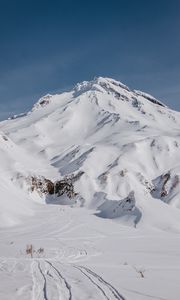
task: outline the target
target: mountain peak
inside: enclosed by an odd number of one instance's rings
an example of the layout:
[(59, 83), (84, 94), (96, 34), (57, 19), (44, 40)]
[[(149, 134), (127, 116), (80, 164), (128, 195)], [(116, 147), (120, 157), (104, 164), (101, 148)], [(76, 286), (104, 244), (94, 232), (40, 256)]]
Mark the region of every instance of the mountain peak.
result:
[(102, 92), (106, 92), (116, 90), (117, 88), (121, 88), (125, 90), (130, 91), (130, 89), (124, 84), (119, 81), (112, 79), (113, 78), (104, 77), (98, 76), (100, 77), (94, 77), (94, 79), (90, 81), (84, 81), (76, 84), (74, 88), (74, 93), (76, 96), (80, 94), (91, 90), (94, 91), (94, 90)]
[(90, 81), (84, 81), (77, 84), (75, 86), (73, 90), (74, 97), (77, 97), (87, 92), (93, 92), (95, 91), (107, 94), (110, 94), (119, 99), (124, 100), (130, 101), (138, 103), (142, 101), (144, 102), (144, 100), (163, 107), (168, 107), (165, 105), (160, 101), (156, 99), (156, 98), (149, 94), (139, 90), (132, 90), (126, 85), (121, 82), (109, 77), (103, 77), (99, 76)]
[[(66, 93), (63, 93), (54, 95), (48, 94), (40, 98), (37, 103), (35, 103), (31, 111), (32, 112), (38, 110), (47, 106), (53, 102), (53, 103), (57, 102), (57, 106), (60, 98), (65, 94), (70, 98), (76, 98), (87, 93), (90, 95), (96, 93), (103, 95), (107, 95), (111, 96), (116, 99), (132, 103), (132, 106), (144, 106), (145, 103), (150, 102), (153, 104), (163, 106), (161, 107), (166, 107), (162, 102), (158, 100), (154, 97), (148, 94), (138, 90), (132, 90), (126, 85), (121, 82), (116, 80), (112, 78), (99, 76), (100, 77), (94, 77), (94, 79), (89, 81), (83, 81), (75, 85), (74, 88)], [(23, 114), (19, 116), (25, 116)], [(12, 118), (18, 118), (16, 116)]]
[(103, 77), (99, 76), (101, 77), (96, 77), (95, 76), (94, 81), (98, 82), (96, 83), (102, 86), (107, 85), (105, 86), (109, 85), (112, 85), (118, 87), (120, 87), (126, 90), (130, 91), (129, 87), (124, 84), (123, 83), (112, 78), (107, 77)]

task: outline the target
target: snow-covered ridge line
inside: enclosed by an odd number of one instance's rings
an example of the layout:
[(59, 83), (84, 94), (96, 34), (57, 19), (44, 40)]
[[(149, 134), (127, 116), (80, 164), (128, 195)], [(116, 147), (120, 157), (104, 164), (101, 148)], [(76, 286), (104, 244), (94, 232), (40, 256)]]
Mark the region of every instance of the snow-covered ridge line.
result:
[[(151, 103), (164, 107), (168, 107), (160, 101), (155, 98), (151, 95), (141, 91), (137, 90), (132, 90), (126, 85), (119, 81), (106, 77), (95, 77), (93, 80), (89, 81), (84, 81), (76, 84), (74, 88), (67, 92), (72, 93), (72, 94), (74, 98), (76, 98), (85, 93), (101, 92), (102, 93), (115, 95), (118, 99), (130, 101), (132, 98), (132, 100), (139, 96), (146, 100), (150, 101)], [(54, 98), (58, 97), (58, 94), (54, 95), (50, 94), (47, 94), (38, 100), (38, 102), (33, 106), (32, 111), (34, 111), (40, 108), (45, 107), (49, 104), (53, 102)], [(59, 96), (61, 95), (60, 93)]]
[(135, 94), (141, 96), (155, 104), (157, 104), (164, 107), (167, 107), (165, 104), (155, 98), (149, 94), (138, 90), (134, 90)]
[[(140, 96), (154, 104), (155, 104), (159, 105), (163, 107), (168, 107), (160, 101), (155, 98), (151, 95), (141, 91), (137, 90), (132, 90), (126, 85), (119, 81), (106, 77), (95, 77), (93, 80), (89, 81), (84, 81), (76, 84), (73, 89), (68, 91), (68, 92), (73, 94), (74, 98), (75, 98), (87, 92), (91, 92), (95, 91), (103, 93), (112, 93), (116, 95), (120, 99), (128, 99), (127, 95), (125, 97), (124, 93), (129, 92), (127, 93), (133, 97)], [(62, 94), (47, 94), (39, 99), (33, 106), (31, 111), (27, 113), (22, 113), (18, 115), (15, 115), (9, 119), (14, 119), (26, 116), (28, 114), (41, 108), (43, 108), (52, 103), (53, 103), (54, 99), (55, 98), (61, 95)]]

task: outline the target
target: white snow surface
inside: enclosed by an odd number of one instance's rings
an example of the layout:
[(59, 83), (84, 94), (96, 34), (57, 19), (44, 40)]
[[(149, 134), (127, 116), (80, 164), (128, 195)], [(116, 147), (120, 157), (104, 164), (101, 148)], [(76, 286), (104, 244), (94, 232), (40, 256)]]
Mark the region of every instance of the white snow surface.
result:
[[(142, 300), (150, 299), (179, 300), (180, 294), (179, 278), (180, 274), (180, 113), (172, 110), (147, 93), (132, 90), (120, 82), (110, 78), (98, 77), (91, 81), (85, 81), (76, 85), (73, 90), (60, 94), (43, 96), (34, 106), (31, 111), (0, 123), (0, 237), (1, 241), (0, 252), (0, 299), (31, 299), (35, 300), (78, 299), (110, 299)], [(52, 201), (28, 189), (26, 180), (27, 176), (43, 176), (54, 181), (81, 173), (82, 174), (74, 184), (78, 194), (77, 201), (66, 200)], [(26, 253), (27, 245), (33, 245), (33, 257)]]

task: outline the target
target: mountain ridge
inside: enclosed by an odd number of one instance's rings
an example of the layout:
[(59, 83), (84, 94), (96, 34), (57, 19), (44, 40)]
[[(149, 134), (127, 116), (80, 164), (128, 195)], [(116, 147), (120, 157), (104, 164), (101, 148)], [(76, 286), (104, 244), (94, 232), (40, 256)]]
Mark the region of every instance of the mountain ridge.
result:
[[(109, 77), (104, 77), (100, 76), (98, 77), (94, 77), (94, 79), (93, 80), (85, 81), (75, 84), (73, 88), (68, 90), (62, 93), (67, 93), (72, 92), (76, 96), (81, 94), (87, 91), (94, 90), (96, 90), (102, 92), (113, 90), (112, 86), (113, 87), (120, 87), (126, 91), (134, 93), (134, 96), (139, 95), (137, 96), (141, 96), (155, 104), (159, 104), (160, 106), (167, 107), (163, 102), (158, 100), (150, 94), (140, 90), (131, 89), (126, 85), (121, 82)], [(50, 94), (48, 93), (43, 96), (35, 103), (30, 111), (25, 113), (21, 113), (17, 115), (15, 115), (9, 118), (10, 119), (18, 118), (22, 116), (22, 117), (30, 113), (36, 109), (42, 107), (43, 107), (50, 103), (50, 99), (55, 96), (60, 95), (58, 94)]]

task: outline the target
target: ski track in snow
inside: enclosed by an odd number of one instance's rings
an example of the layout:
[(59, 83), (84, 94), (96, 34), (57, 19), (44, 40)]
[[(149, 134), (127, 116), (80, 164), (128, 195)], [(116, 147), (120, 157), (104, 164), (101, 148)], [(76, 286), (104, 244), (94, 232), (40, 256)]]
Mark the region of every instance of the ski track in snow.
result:
[[(58, 267), (53, 264), (58, 263), (58, 262), (46, 260), (33, 260), (31, 266), (31, 270), (33, 282), (32, 296), (32, 300), (48, 300), (57, 299), (69, 300), (78, 299), (78, 296), (73, 294), (71, 284), (68, 280), (62, 273)], [(79, 287), (80, 291), (82, 289), (86, 290), (87, 281), (84, 279), (88, 278), (88, 280), (92, 286), (93, 294), (94, 299), (119, 300), (126, 300), (118, 291), (118, 290), (100, 276), (88, 268), (83, 266), (73, 265), (68, 265), (70, 268), (70, 270), (74, 268), (78, 270), (83, 276), (83, 279)], [(88, 294), (87, 297), (88, 300)]]
[(47, 261), (46, 261), (57, 274), (59, 277), (59, 279), (61, 279), (63, 283), (63, 284), (65, 287), (68, 295), (67, 296), (67, 300), (72, 300), (72, 296), (71, 287), (70, 285), (65, 278), (60, 272), (51, 262)]
[(75, 266), (73, 267), (77, 269), (85, 276), (101, 291), (105, 298), (105, 299), (109, 300), (113, 299), (124, 300), (126, 299), (118, 292), (116, 288), (114, 288), (111, 284), (106, 281), (100, 276), (88, 268), (81, 266)]
[(58, 269), (50, 262), (45, 260), (38, 261), (34, 260), (31, 267), (32, 268), (33, 286), (33, 291), (32, 300), (43, 300), (60, 299), (71, 300), (72, 298), (71, 288), (67, 281), (66, 280), (62, 275)]

